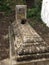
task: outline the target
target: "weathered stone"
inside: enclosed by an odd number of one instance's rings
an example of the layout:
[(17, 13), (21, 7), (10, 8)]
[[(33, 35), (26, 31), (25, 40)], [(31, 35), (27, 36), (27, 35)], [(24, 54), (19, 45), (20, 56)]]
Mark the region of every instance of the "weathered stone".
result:
[[(29, 62), (33, 61), (33, 62), (37, 60), (38, 62), (40, 58), (40, 62), (41, 60), (42, 59), (44, 58), (47, 59), (49, 58), (49, 48), (48, 43), (47, 45), (45, 41), (44, 43), (44, 41), (40, 36), (37, 32), (36, 34), (36, 32), (27, 22), (27, 20), (25, 24), (21, 24), (22, 19), (26, 19), (26, 9), (25, 11), (26, 7), (27, 6), (21, 5), (22, 6), (18, 5), (16, 7), (17, 12), (16, 10), (16, 25), (14, 29), (15, 30), (14, 34), (15, 32), (15, 39), (14, 43), (15, 55), (14, 53), (15, 59), (18, 60), (16, 61), (21, 63), (22, 62), (25, 63), (23, 62), (24, 60), (26, 64), (27, 60)], [(12, 62), (15, 62), (15, 60), (13, 60), (13, 55), (12, 57)], [(22, 14), (22, 15), (21, 16), (21, 14)], [(24, 22), (23, 21), (23, 23), (24, 23)], [(17, 29), (16, 30), (16, 28), (17, 28)], [(17, 33), (17, 34), (16, 35), (16, 33)], [(36, 63), (35, 62), (35, 64), (36, 64)]]
[(25, 19), (26, 19), (26, 7), (28, 6), (24, 5), (16, 5), (16, 19), (18, 23), (18, 20)]

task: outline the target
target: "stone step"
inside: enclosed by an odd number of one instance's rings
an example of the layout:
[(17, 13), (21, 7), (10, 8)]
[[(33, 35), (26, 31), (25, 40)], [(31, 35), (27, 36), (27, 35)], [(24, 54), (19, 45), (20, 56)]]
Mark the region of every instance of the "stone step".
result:
[(49, 53), (39, 53), (41, 54), (36, 53), (38, 54), (27, 55), (17, 56), (17, 61), (19, 62), (32, 60), (36, 60), (44, 58), (46, 59), (49, 58)]
[(41, 46), (41, 48), (37, 47), (35, 49), (35, 46), (33, 50), (33, 48), (27, 49), (29, 48), (21, 49), (18, 51), (17, 52), (18, 55), (25, 55), (37, 53), (45, 53), (49, 52), (49, 50), (48, 49), (44, 47), (44, 50)]

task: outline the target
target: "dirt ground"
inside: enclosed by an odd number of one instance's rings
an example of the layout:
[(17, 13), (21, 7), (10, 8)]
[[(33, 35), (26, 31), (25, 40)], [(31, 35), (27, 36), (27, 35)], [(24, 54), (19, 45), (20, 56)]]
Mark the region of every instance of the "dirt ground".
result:
[[(8, 36), (8, 32), (9, 20), (10, 16), (9, 18), (7, 17), (4, 18), (4, 15), (0, 20), (0, 60), (4, 59), (9, 57), (9, 45), (8, 38), (4, 38), (7, 34)], [(29, 19), (29, 22), (31, 25), (36, 31), (45, 41), (45, 42), (49, 44), (49, 29), (43, 22), (31, 19)], [(14, 17), (10, 19), (12, 19), (12, 21), (16, 19)], [(12, 17), (12, 16), (11, 15), (11, 17)]]
[(13, 14), (7, 17), (1, 14), (0, 19), (0, 60), (4, 59), (9, 57), (9, 47), (8, 34), (8, 26), (11, 24), (9, 22), (14, 20), (14, 18)]

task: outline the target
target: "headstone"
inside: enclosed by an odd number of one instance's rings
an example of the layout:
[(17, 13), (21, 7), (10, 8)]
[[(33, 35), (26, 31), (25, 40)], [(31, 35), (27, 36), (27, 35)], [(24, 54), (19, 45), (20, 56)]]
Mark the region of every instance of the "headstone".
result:
[(19, 21), (19, 20), (26, 19), (26, 7), (28, 6), (24, 5), (16, 5), (16, 20)]
[(42, 5), (41, 16), (42, 20), (49, 28), (49, 0), (44, 0), (42, 1)]

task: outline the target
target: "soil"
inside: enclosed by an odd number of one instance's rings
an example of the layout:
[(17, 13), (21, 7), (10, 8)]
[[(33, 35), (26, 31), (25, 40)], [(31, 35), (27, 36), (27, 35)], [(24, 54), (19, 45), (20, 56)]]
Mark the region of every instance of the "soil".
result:
[[(13, 14), (9, 15), (9, 16), (5, 16), (5, 15), (4, 16), (2, 12), (0, 17), (0, 60), (5, 59), (9, 57), (9, 40), (8, 37), (6, 37), (8, 35), (8, 27), (10, 25), (10, 20), (12, 22), (14, 21), (14, 17)], [(6, 38), (5, 38), (6, 37)]]

